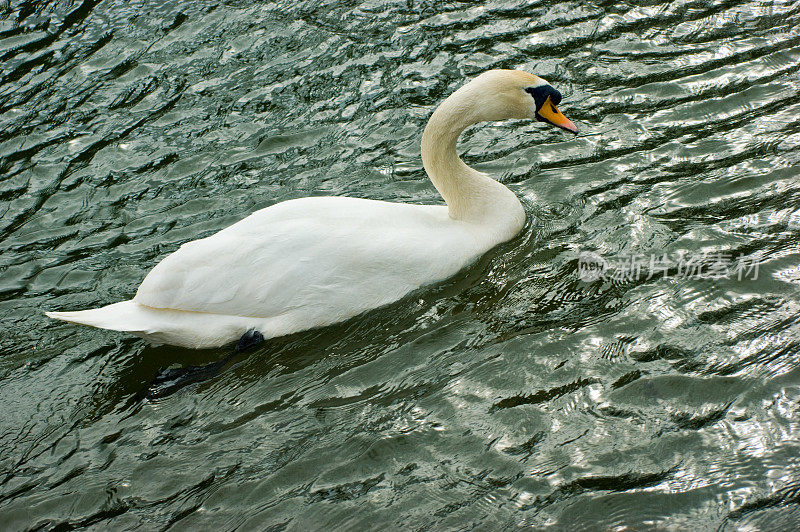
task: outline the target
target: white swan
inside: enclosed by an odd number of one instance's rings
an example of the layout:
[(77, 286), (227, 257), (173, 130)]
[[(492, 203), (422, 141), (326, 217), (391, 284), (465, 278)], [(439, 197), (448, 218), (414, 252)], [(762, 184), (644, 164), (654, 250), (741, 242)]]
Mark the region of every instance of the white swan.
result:
[(69, 322), (131, 333), (151, 342), (193, 348), (217, 347), (234, 342), (248, 331), (257, 330), (267, 339), (338, 322), (395, 301), (417, 288), (449, 278), (495, 246), (514, 237), (522, 228), (526, 217), (518, 198), (505, 186), (466, 165), (456, 154), (457, 138), (466, 127), (479, 122), (512, 119), (538, 119), (577, 134), (577, 127), (556, 109), (562, 96), (542, 78), (519, 70), (494, 70), (485, 72), (453, 93), (432, 115), (422, 135), (422, 159), (425, 170), (447, 206), (403, 204), (344, 197), (310, 197), (282, 202), (261, 210), (207, 238), (189, 242), (157, 264), (145, 278), (133, 299), (90, 310), (46, 313), (49, 317)]

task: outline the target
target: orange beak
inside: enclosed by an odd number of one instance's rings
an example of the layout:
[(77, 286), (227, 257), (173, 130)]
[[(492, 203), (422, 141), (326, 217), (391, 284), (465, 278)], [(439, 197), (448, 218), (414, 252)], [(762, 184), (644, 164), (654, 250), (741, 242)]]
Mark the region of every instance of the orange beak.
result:
[(551, 101), (549, 96), (537, 113), (537, 114), (541, 120), (563, 129), (572, 133), (577, 134), (578, 130), (574, 123), (561, 113)]

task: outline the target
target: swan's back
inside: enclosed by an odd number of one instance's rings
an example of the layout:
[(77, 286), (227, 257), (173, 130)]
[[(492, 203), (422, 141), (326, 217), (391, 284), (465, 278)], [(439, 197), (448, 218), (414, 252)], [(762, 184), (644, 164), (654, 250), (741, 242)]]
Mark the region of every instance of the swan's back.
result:
[(400, 204), (343, 197), (321, 197), (292, 200), (262, 210), (210, 237), (187, 243), (156, 266), (141, 285), (133, 301), (152, 308), (265, 319), (298, 319), (304, 328), (335, 322), (396, 300), (420, 286), (446, 279), (485, 251), (469, 224), (450, 220), (445, 207)]

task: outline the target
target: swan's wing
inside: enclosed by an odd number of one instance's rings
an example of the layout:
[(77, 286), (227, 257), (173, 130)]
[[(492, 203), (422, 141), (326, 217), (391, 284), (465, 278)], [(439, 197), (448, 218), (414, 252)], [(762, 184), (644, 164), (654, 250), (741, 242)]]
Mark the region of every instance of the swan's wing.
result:
[(396, 300), (420, 286), (448, 278), (479, 254), (470, 235), (455, 223), (448, 225), (446, 215), (432, 208), (344, 198), (314, 198), (306, 201), (296, 200), (264, 209), (210, 237), (185, 244), (158, 264), (145, 278), (134, 299), (139, 303), (156, 308), (264, 318), (293, 315), (303, 319), (325, 315), (324, 322), (331, 323)]

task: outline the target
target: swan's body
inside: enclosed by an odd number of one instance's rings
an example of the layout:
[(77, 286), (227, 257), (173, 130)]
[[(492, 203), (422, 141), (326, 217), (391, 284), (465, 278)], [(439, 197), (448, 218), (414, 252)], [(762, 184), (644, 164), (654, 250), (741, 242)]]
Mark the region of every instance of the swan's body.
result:
[(435, 111), (422, 137), (423, 164), (448, 206), (412, 205), (343, 197), (311, 197), (283, 202), (258, 211), (239, 222), (207, 238), (189, 242), (163, 260), (145, 277), (134, 299), (87, 311), (47, 313), (51, 318), (131, 333), (153, 342), (193, 348), (216, 347), (236, 341), (248, 330), (258, 330), (266, 339), (342, 321), (360, 313), (396, 301), (417, 288), (449, 278), (495, 246), (514, 237), (524, 225), (525, 215), (518, 198), (506, 187), (463, 163), (456, 154), (456, 140), (464, 128), (478, 121), (537, 117), (542, 104), (527, 95), (534, 89), (550, 86), (538, 77), (519, 71), (489, 71), (458, 90)]

